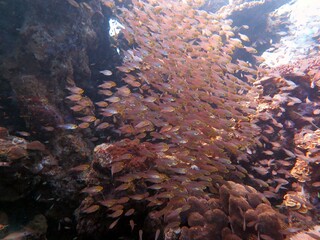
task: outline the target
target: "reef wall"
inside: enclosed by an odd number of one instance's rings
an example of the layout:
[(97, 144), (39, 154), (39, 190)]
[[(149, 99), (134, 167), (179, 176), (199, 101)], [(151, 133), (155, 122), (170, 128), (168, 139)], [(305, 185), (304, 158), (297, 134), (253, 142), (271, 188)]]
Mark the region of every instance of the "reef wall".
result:
[[(258, 65), (264, 60), (258, 55), (269, 43), (259, 44), (260, 35), (258, 29), (264, 34), (268, 13), (279, 5), (279, 1), (235, 1), (221, 8), (218, 1), (81, 1), (70, 0), (16, 1), (0, 5), (5, 13), (1, 18), (3, 39), (1, 43), (0, 114), (0, 212), (0, 236), (10, 240), (14, 236), (36, 239), (70, 239), (74, 237), (81, 239), (125, 238), (134, 239), (283, 239), (298, 231), (310, 228), (319, 220), (318, 172), (319, 154), (319, 60), (315, 58), (274, 69), (265, 69)], [(124, 27), (121, 32), (111, 37), (109, 31), (109, 18), (117, 19)], [(248, 16), (256, 16), (258, 11), (262, 17), (259, 21), (247, 22)], [(212, 14), (202, 10), (213, 6)], [(23, 208), (15, 207), (23, 203)]]

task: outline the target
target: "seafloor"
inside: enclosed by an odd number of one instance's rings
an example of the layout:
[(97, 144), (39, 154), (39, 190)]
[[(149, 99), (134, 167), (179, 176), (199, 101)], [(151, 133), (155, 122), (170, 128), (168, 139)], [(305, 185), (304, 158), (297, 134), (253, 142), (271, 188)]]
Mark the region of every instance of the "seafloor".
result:
[[(43, 240), (69, 239), (242, 240), (320, 239), (319, 217), (320, 205), (320, 61), (319, 57), (320, 21), (315, 14), (303, 35), (292, 7), (296, 1), (280, 0), (253, 1), (183, 0), (1, 0), (0, 5), (0, 73), (0, 239)], [(317, 7), (309, 0), (308, 12)], [(289, 11), (278, 10), (289, 3)]]

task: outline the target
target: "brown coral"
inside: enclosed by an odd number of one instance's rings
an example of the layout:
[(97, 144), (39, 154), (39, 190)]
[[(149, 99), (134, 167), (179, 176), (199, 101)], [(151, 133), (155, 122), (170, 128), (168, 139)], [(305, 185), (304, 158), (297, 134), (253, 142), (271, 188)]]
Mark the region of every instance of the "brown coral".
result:
[[(259, 195), (256, 191), (248, 186), (237, 184), (233, 182), (229, 182), (220, 187), (220, 200), (214, 199), (207, 200), (191, 197), (188, 201), (191, 207), (184, 215), (188, 214), (188, 227), (183, 227), (181, 234), (180, 239), (208, 239), (242, 239), (247, 236), (256, 236), (260, 234), (268, 236), (274, 239), (283, 239), (280, 231), (284, 225), (284, 217), (277, 213), (261, 195), (256, 200), (257, 206), (251, 206), (248, 202), (248, 195), (255, 194)], [(195, 234), (200, 231), (202, 235), (197, 235)], [(214, 204), (210, 204), (210, 202), (214, 202)]]
[(310, 168), (307, 162), (303, 160), (299, 159), (297, 159), (295, 164), (291, 171), (292, 176), (296, 178), (299, 182), (305, 182), (310, 180), (311, 169)]
[(290, 192), (285, 195), (283, 200), (283, 204), (287, 207), (293, 210), (295, 210), (301, 213), (307, 213), (308, 211), (309, 210), (313, 208), (309, 206), (311, 205), (310, 204), (305, 194), (302, 193), (304, 192)]

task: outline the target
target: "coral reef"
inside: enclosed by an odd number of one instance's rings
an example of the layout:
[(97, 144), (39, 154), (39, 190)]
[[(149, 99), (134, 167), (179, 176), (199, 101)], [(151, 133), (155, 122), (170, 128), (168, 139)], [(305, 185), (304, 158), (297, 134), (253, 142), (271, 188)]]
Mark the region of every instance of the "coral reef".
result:
[[(86, 239), (121, 238), (138, 239), (274, 239), (297, 238), (297, 232), (312, 228), (319, 219), (320, 204), (319, 197), (319, 145), (320, 131), (319, 91), (320, 85), (319, 58), (302, 60), (296, 63), (268, 70), (257, 66), (262, 60), (245, 33), (254, 33), (247, 25), (238, 26), (225, 18), (269, 5), (271, 1), (236, 1), (214, 13), (205, 12), (206, 1), (137, 1), (83, 1), (67, 0), (57, 4), (57, 0), (39, 1), (25, 1), (28, 10), (21, 9), (23, 20), (19, 19), (19, 31), (5, 38), (15, 38), (15, 44), (2, 43), (15, 51), (5, 50), (2, 57), (0, 87), (0, 109), (0, 192), (0, 201), (5, 204), (0, 213), (0, 236), (9, 239), (16, 237), (40, 239), (56, 239), (60, 237)], [(14, 229), (13, 216), (22, 213), (6, 211), (7, 205), (11, 211), (19, 201), (25, 201), (31, 210), (25, 222), (19, 222), (23, 229)], [(108, 22), (112, 15), (123, 24), (122, 32), (108, 38)], [(315, 237), (314, 232), (307, 236)]]
[[(22, 138), (10, 136), (5, 128), (0, 128), (1, 135), (0, 140), (0, 165), (1, 177), (0, 192), (1, 190), (0, 199), (2, 201), (14, 201), (27, 195), (39, 183), (40, 179), (37, 175), (45, 166), (44, 160), (45, 156), (45, 146), (38, 141), (28, 142)], [(25, 184), (25, 182), (29, 182), (29, 184)]]
[(320, 236), (320, 229), (319, 225), (316, 225), (314, 228), (310, 229), (310, 230), (295, 234), (294, 236), (290, 237), (290, 240), (301, 240), (299, 239), (311, 240), (318, 239)]
[(289, 227), (306, 228), (313, 225), (313, 221), (317, 221), (319, 212), (318, 201), (318, 178), (319, 160), (319, 136), (318, 138), (320, 120), (318, 111), (319, 105), (319, 88), (318, 84), (319, 80), (316, 75), (319, 68), (319, 61), (316, 57), (311, 59), (302, 60), (291, 65), (284, 65), (273, 70), (269, 73), (269, 77), (265, 77), (255, 83), (256, 86), (261, 89), (261, 95), (258, 108), (260, 113), (260, 119), (258, 124), (263, 131), (261, 138), (261, 151), (265, 156), (261, 159), (252, 160), (254, 165), (253, 169), (260, 175), (268, 177), (267, 184), (264, 193), (267, 198), (274, 199), (278, 201), (283, 200), (282, 204), (285, 208), (289, 217)]
[[(102, 121), (96, 128), (105, 122), (109, 130), (117, 130), (125, 139), (110, 145), (101, 145), (95, 148), (95, 155), (86, 179), (89, 188), (82, 190), (90, 195), (83, 202), (79, 209), (79, 231), (93, 231), (101, 225), (100, 216), (105, 212), (110, 212), (109, 217), (117, 221), (130, 210), (127, 206), (138, 205), (145, 201), (149, 208), (158, 207), (157, 218), (164, 218), (164, 226), (178, 226), (180, 221), (177, 216), (187, 210), (179, 205), (191, 196), (209, 196), (217, 193), (220, 185), (227, 180), (239, 181), (246, 176), (239, 165), (239, 161), (247, 161), (245, 150), (255, 144), (255, 136), (259, 129), (252, 123), (255, 111), (248, 98), (254, 98), (254, 92), (246, 81), (251, 80), (257, 72), (250, 64), (232, 57), (236, 48), (243, 48), (242, 40), (235, 38), (228, 20), (218, 21), (214, 16), (203, 11), (195, 10), (199, 3), (169, 3), (165, 1), (151, 2), (143, 2), (133, 1), (134, 6), (132, 10), (122, 9), (125, 26), (123, 34), (129, 45), (136, 46), (124, 52), (124, 63), (117, 68), (123, 73), (122, 81), (112, 81), (112, 73), (104, 72), (110, 78), (100, 85), (100, 92), (108, 98), (98, 102), (100, 115), (95, 117)], [(185, 24), (183, 28), (168, 24), (178, 19)], [(247, 77), (242, 79), (236, 76), (234, 72), (240, 72)], [(181, 209), (174, 218), (172, 209)], [(114, 228), (114, 222), (110, 220), (110, 228)], [(248, 39), (242, 34), (243, 39)]]
[(219, 189), (220, 199), (209, 198), (209, 200), (192, 197), (187, 201), (191, 208), (183, 215), (188, 216), (188, 227), (182, 227), (180, 239), (250, 239), (256, 236), (266, 237), (267, 236), (273, 239), (283, 239), (280, 230), (285, 227), (285, 217), (275, 211), (270, 205), (263, 195), (251, 187), (245, 185), (241, 185), (233, 182), (228, 182)]

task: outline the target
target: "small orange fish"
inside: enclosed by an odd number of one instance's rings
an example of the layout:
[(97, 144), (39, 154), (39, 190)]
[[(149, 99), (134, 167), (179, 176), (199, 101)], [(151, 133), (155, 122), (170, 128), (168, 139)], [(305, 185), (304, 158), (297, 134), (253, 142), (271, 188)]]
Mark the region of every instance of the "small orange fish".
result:
[(100, 209), (100, 206), (98, 205), (93, 205), (89, 207), (81, 211), (81, 212), (89, 214), (90, 213), (96, 212), (96, 211)]
[(72, 94), (74, 95), (71, 95), (67, 97), (66, 98), (72, 101), (77, 102), (75, 101), (80, 101), (82, 99), (82, 95), (76, 94)]
[(120, 218), (117, 219), (113, 222), (110, 224), (109, 229), (113, 229), (117, 224)]
[(263, 151), (264, 155), (265, 154), (270, 156), (275, 154), (270, 150), (265, 150), (267, 151)]
[(83, 98), (78, 102), (76, 103), (79, 105), (80, 105), (84, 107), (88, 107), (93, 106), (93, 103), (92, 102), (89, 98), (85, 97)]
[(311, 186), (319, 188), (320, 186), (320, 182), (315, 182), (311, 184), (313, 185)]
[(93, 194), (101, 192), (103, 189), (103, 187), (101, 186), (94, 186), (92, 187), (87, 187), (82, 190), (81, 189), (81, 193), (84, 193)]
[(30, 135), (30, 133), (23, 131), (17, 131), (16, 133), (21, 136), (25, 137), (29, 137)]
[(70, 109), (75, 112), (78, 112), (83, 110), (84, 108), (85, 110), (85, 107), (80, 105), (76, 105), (70, 108)]
[(243, 47), (248, 53), (255, 54), (257, 53), (257, 50), (255, 48), (246, 46), (244, 47)]
[(147, 198), (149, 195), (150, 194), (146, 193), (144, 194), (139, 194), (131, 195), (130, 198), (134, 200), (139, 201)]
[(239, 36), (241, 40), (248, 42), (250, 42), (250, 41), (249, 37), (243, 34), (238, 33)]
[(116, 204), (117, 202), (117, 200), (115, 199), (107, 199), (105, 200), (99, 202), (99, 203), (104, 206), (109, 208)]
[(78, 172), (87, 171), (85, 170), (89, 169), (90, 165), (88, 164), (83, 164), (79, 165), (70, 169), (69, 171)]
[(93, 122), (98, 119), (94, 116), (87, 116), (78, 118), (76, 118), (84, 122), (88, 122), (89, 123)]
[(99, 90), (98, 93), (106, 96), (112, 96), (113, 95), (112, 91), (105, 89), (101, 90)]
[(7, 167), (11, 165), (11, 162), (0, 162), (0, 167)]
[(96, 127), (96, 130), (102, 130), (107, 128), (110, 127), (110, 124), (106, 122), (104, 122), (100, 124)]
[(314, 115), (319, 115), (320, 113), (320, 109), (315, 109), (313, 112)]
[(121, 99), (120, 98), (116, 96), (111, 96), (113, 97), (110, 97), (106, 99), (105, 100), (109, 102), (114, 103), (119, 102)]
[(135, 211), (136, 210), (132, 208), (130, 209), (123, 215), (127, 216), (131, 216)]
[(165, 107), (160, 110), (160, 112), (167, 113), (174, 112), (175, 110), (175, 108), (174, 107), (168, 106), (169, 107)]
[(81, 123), (77, 126), (81, 129), (85, 129), (89, 127), (90, 125), (90, 123), (86, 122), (82, 122), (84, 123)]
[(90, 5), (85, 2), (80, 3), (83, 4), (80, 6), (83, 6), (88, 10), (91, 12), (93, 12), (93, 10), (90, 6)]
[(124, 204), (128, 202), (129, 202), (130, 198), (125, 196), (126, 197), (123, 197), (117, 200), (117, 204)]
[(42, 151), (43, 153), (46, 149), (44, 144), (43, 144), (39, 141), (34, 141), (27, 143), (26, 149), (29, 150)]
[(131, 231), (133, 231), (135, 224), (133, 220), (131, 219), (129, 222), (131, 229)]
[(54, 131), (54, 127), (48, 126), (44, 126), (41, 128), (48, 132), (50, 132)]
[(137, 128), (141, 128), (152, 125), (152, 122), (148, 120), (144, 120), (140, 122), (133, 127)]
[(157, 229), (155, 234), (155, 238), (153, 239), (158, 240), (159, 237), (161, 232), (160, 229)]
[(124, 183), (120, 185), (114, 190), (117, 191), (123, 191), (128, 189), (132, 186), (131, 183)]
[(127, 80), (128, 81), (124, 81), (133, 87), (140, 87), (141, 85), (141, 83), (137, 81)]
[(172, 125), (169, 125), (162, 127), (160, 131), (160, 133), (164, 133), (170, 131), (172, 129)]
[(80, 5), (74, 0), (67, 0), (69, 4), (73, 6), (73, 7), (80, 8)]
[(120, 95), (125, 97), (130, 95), (131, 93), (131, 91), (128, 87), (124, 86), (119, 88), (118, 87), (117, 91), (119, 94)]
[(143, 99), (144, 102), (148, 102), (151, 103), (156, 101), (158, 99), (152, 96), (150, 96), (148, 97)]
[(84, 90), (78, 87), (74, 86), (75, 87), (67, 87), (67, 91), (68, 89), (71, 93), (75, 94), (80, 95), (85, 92), (84, 91)]
[(121, 209), (117, 210), (113, 213), (108, 215), (108, 217), (115, 218), (116, 218), (122, 215), (123, 211), (124, 210)]
[(101, 102), (96, 102), (95, 104), (100, 107), (107, 107), (109, 104), (108, 103), (104, 101), (99, 101)]
[(117, 163), (113, 163), (111, 167), (111, 171), (112, 175), (121, 171), (122, 171), (125, 165), (124, 162), (115, 162)]
[(102, 84), (98, 86), (101, 88), (106, 89), (108, 89), (116, 86), (116, 83), (112, 81), (107, 81)]
[(116, 108), (112, 107), (107, 108), (103, 109), (100, 114), (104, 116), (109, 117), (113, 115), (118, 114), (119, 112)]

